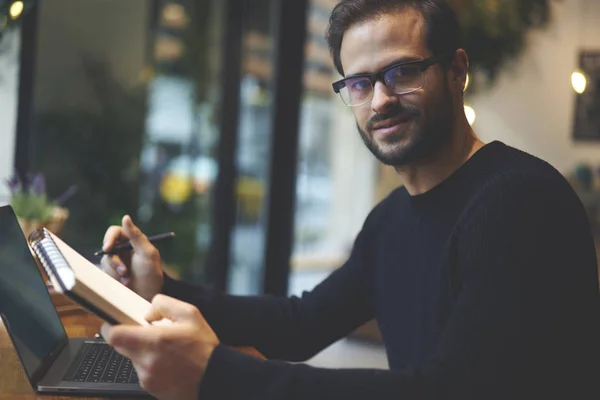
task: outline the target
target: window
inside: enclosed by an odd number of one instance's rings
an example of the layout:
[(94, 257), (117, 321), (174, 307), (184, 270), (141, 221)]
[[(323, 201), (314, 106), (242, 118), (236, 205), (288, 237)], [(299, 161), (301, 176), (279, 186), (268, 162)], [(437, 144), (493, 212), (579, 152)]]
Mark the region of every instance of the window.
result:
[(358, 133), (352, 112), (331, 89), (331, 83), (340, 78), (334, 68), (324, 36), (330, 14), (337, 1), (333, 0), (311, 0), (309, 12), (300, 135), (296, 206), (294, 250), (292, 256), (289, 292), (295, 294), (311, 289), (347, 259), (356, 235), (374, 204), (398, 182), (390, 183), (381, 179), (387, 174), (365, 147)]

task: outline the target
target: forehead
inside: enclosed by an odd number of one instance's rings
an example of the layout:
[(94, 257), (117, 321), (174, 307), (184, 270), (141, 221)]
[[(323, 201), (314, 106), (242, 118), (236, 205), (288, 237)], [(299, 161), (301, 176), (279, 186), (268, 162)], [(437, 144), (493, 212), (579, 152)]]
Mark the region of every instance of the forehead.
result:
[(425, 25), (423, 17), (418, 11), (411, 9), (406, 9), (364, 21), (351, 26), (345, 33), (342, 42), (340, 54), (342, 65), (346, 75), (368, 72), (375, 72), (395, 61), (401, 61), (405, 58), (421, 59), (429, 56), (425, 41)]

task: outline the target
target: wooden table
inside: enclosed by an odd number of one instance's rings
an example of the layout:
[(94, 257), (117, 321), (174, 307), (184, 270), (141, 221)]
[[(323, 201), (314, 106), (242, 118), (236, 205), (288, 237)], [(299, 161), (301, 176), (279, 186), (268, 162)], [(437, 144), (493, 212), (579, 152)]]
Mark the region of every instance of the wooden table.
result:
[[(0, 321), (0, 400), (62, 400), (85, 399), (106, 399), (99, 397), (82, 397), (41, 395), (37, 394), (31, 387), (14, 348), (2, 323)], [(93, 337), (99, 330), (102, 320), (69, 303), (57, 296), (53, 298), (56, 305), (67, 333), (68, 337)], [(127, 398), (121, 397), (111, 397), (111, 399), (118, 400), (124, 400)]]

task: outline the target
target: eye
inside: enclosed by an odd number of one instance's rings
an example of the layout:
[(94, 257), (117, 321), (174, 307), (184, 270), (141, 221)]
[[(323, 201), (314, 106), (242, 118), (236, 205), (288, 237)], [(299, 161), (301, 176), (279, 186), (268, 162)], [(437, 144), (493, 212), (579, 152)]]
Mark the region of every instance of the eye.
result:
[(417, 86), (422, 77), (422, 72), (419, 66), (411, 65), (400, 65), (389, 70), (384, 74), (385, 84), (391, 89), (398, 93), (398, 91), (403, 91), (414, 86)]
[(346, 85), (350, 91), (357, 92), (363, 91), (370, 88), (371, 84), (371, 83), (368, 79), (362, 78), (358, 78), (354, 79), (351, 79), (347, 80)]
[(419, 67), (412, 65), (405, 65), (403, 66), (399, 66), (388, 71), (388, 74), (385, 75), (393, 78), (406, 77), (415, 77), (421, 72)]

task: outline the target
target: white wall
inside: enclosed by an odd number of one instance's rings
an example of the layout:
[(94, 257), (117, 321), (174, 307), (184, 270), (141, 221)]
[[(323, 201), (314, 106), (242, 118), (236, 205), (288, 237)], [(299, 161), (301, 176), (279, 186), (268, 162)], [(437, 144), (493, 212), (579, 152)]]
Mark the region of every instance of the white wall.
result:
[(544, 159), (553, 165), (562, 173), (569, 173), (578, 162), (585, 161), (600, 166), (600, 143), (574, 142), (572, 138), (573, 122), (576, 94), (571, 87), (571, 75), (578, 65), (579, 49), (600, 50), (600, 0), (565, 0), (561, 2), (554, 2), (554, 21), (546, 30), (533, 33), (530, 38), (527, 51), (522, 55), (514, 68), (504, 72), (494, 90), (466, 99), (476, 109), (477, 117), (474, 128), (483, 141), (499, 140)]
[(15, 30), (4, 36), (0, 45), (0, 205), (4, 205), (8, 203), (9, 199), (9, 192), (5, 183), (6, 179), (12, 174), (13, 170), (17, 110), (19, 61), (20, 37), (18, 30)]

